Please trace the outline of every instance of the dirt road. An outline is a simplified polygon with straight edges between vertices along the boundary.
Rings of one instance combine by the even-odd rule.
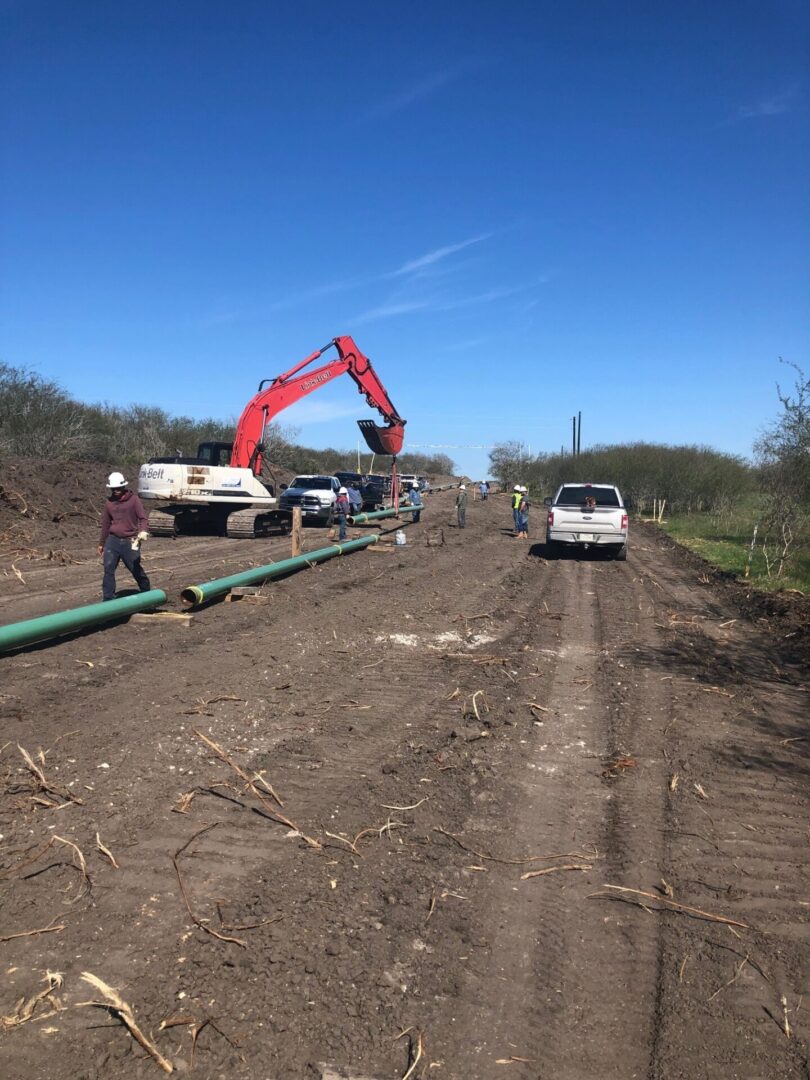
[[[190,626],[125,624],[0,659],[3,783],[0,852],[1,1065],[10,1077],[74,1080],[157,1076],[161,1067],[133,1040],[114,1012],[76,1005],[103,997],[80,977],[88,971],[115,988],[173,1069],[206,1078],[445,1077],[449,1079],[807,1078],[810,1007],[807,689],[776,624],[747,620],[725,591],[653,533],[637,528],[628,562],[544,558],[537,511],[528,545],[510,538],[507,499],[470,504],[465,531],[450,527],[452,492],[433,497],[420,525],[407,527],[408,545],[335,560],[270,586],[268,603],[218,604],[196,614]],[[154,540],[146,558],[155,585],[171,590],[279,555],[287,541]],[[97,599],[98,565],[83,561],[69,566],[31,566],[0,584],[0,621]],[[59,972],[63,982],[32,1005],[48,973]],[[255,780],[250,790],[210,742]],[[17,744],[29,752],[39,777],[25,764]]]

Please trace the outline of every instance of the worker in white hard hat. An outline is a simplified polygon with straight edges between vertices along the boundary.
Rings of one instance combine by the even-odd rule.
[[[528,528],[529,506],[527,491],[527,486],[521,486],[520,501],[517,511],[517,538],[528,539]]]
[[[466,518],[467,498],[466,485],[461,482],[457,494],[455,504],[457,515],[457,522],[458,528],[462,529],[466,527]]]
[[[512,489],[512,524],[514,527],[516,537],[518,532],[517,525],[517,509],[521,504],[521,500],[523,496],[523,491],[520,484],[516,484]]]
[[[338,493],[333,508],[333,519],[338,525],[339,531],[338,538],[341,542],[347,539],[347,518],[351,512],[351,506],[347,487],[342,486],[338,489]]]
[[[137,494],[129,490],[128,482],[121,472],[112,472],[107,479],[108,495],[102,515],[100,539],[97,550],[103,561],[104,572],[102,587],[103,601],[115,599],[116,590],[115,573],[119,562],[123,561],[142,593],[151,589],[150,580],[141,566],[141,545],[148,537],[148,517],[143,505]]]
[[[412,482],[410,490],[408,494],[409,505],[416,508],[411,515],[412,522],[417,523],[420,521],[421,511],[423,504],[419,481],[417,480]]]

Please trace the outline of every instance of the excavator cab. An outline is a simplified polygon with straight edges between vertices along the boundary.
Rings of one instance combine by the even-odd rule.
[[[369,419],[357,420],[358,425],[369,448],[374,454],[391,456],[395,458],[401,451],[404,439],[404,424],[394,424],[387,427],[379,426]]]

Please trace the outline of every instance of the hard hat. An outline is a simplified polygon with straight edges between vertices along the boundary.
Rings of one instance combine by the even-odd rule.
[[[413,481],[411,485],[414,488],[419,488],[419,486],[420,486],[418,481]]]
[[[518,492],[521,490],[521,486],[519,484],[515,484],[513,490],[517,492]]]
[[[466,490],[466,485],[462,483],[459,486],[461,490]]]
[[[348,490],[345,486],[341,486],[339,489],[339,494],[348,494]]]
[[[109,475],[106,486],[110,489],[122,488],[128,486],[128,482],[121,472],[114,472]]]

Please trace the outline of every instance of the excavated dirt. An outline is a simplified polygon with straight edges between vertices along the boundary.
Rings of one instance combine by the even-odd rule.
[[[257,599],[211,605],[185,621],[123,623],[0,658],[3,789],[0,798],[0,1062],[9,1077],[101,1080],[161,1076],[161,1066],[131,1037],[118,1012],[81,976],[88,971],[117,991],[168,1067],[203,1078],[545,1079],[807,1078],[810,999],[807,688],[792,629],[776,611],[747,613],[739,596],[654,532],[637,528],[626,564],[593,558],[545,560],[537,511],[528,544],[510,538],[508,498],[470,503],[466,531],[451,526],[453,492],[430,496],[421,524],[406,526],[407,546],[381,545],[275,582]],[[285,555],[290,541],[152,540],[143,557],[155,585],[176,596],[182,586]],[[0,562],[0,623],[98,599],[99,563],[17,562],[23,581]],[[4,491],[29,492],[3,472]],[[92,551],[95,525],[74,550]],[[320,547],[323,534],[307,530],[307,544]],[[87,487],[81,508],[99,508]]]

